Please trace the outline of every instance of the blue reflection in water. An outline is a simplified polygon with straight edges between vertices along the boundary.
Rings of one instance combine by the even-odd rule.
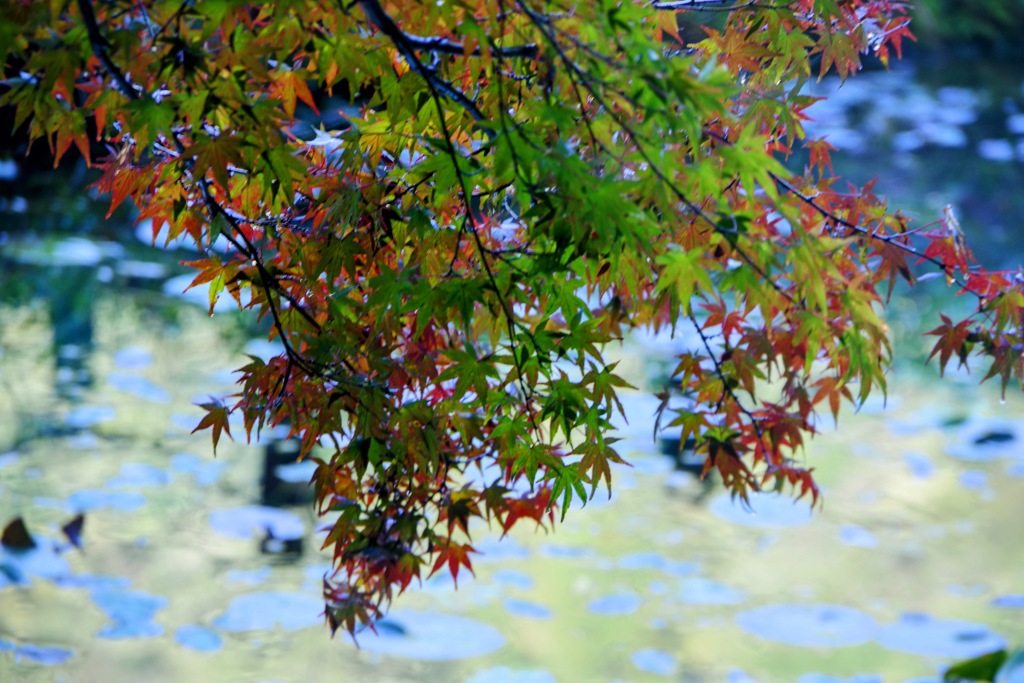
[[[474,563],[502,562],[510,560],[523,559],[530,557],[529,550],[510,537],[500,539],[495,536],[489,536],[473,544],[474,548],[480,553],[479,557],[474,557]]]
[[[226,575],[227,583],[238,583],[248,585],[257,585],[267,580],[271,574],[271,568],[267,566],[263,566],[255,570],[229,570]]]
[[[990,604],[995,607],[1024,609],[1024,595],[1006,595],[1004,596],[999,596],[993,599]]]
[[[853,608],[838,605],[820,604],[781,604],[764,606],[740,613],[736,618],[738,625],[744,630],[767,640],[807,647],[832,647],[857,645],[868,641],[874,636],[877,626],[871,617]]]
[[[515,670],[502,666],[477,671],[465,683],[555,683],[556,679],[551,673],[541,670]]]
[[[92,601],[104,612],[113,623],[103,628],[98,634],[100,638],[112,639],[157,637],[163,633],[163,628],[151,620],[156,612],[167,605],[166,598],[137,591],[119,591],[101,590],[91,593]]]
[[[180,473],[193,475],[196,483],[201,486],[208,486],[216,483],[225,467],[224,461],[215,461],[201,458],[191,453],[177,453],[172,456],[170,460],[171,469]]]
[[[523,600],[513,598],[509,598],[503,601],[504,608],[513,615],[531,618],[542,619],[550,618],[551,614],[551,610],[539,604]]]
[[[676,659],[670,654],[660,650],[654,649],[645,649],[634,653],[631,658],[632,663],[639,669],[646,672],[664,676],[670,676],[676,671],[677,665]]]
[[[314,476],[318,467],[317,463],[312,460],[303,460],[303,461],[279,465],[274,468],[274,476],[286,483],[299,484],[306,484],[310,483]]]
[[[525,590],[532,588],[534,582],[532,578],[523,572],[509,569],[503,569],[495,572],[493,578],[497,583],[508,586]]]
[[[841,527],[840,532],[840,538],[843,543],[850,546],[865,548],[874,548],[879,544],[874,534],[864,528],[857,525],[848,524]]]
[[[419,612],[408,610],[395,610],[377,624],[377,634],[365,630],[357,639],[360,648],[370,652],[392,656],[429,661],[460,659],[488,654],[502,647],[506,641],[500,632],[491,626],[468,618],[433,612]]]
[[[54,584],[64,588],[73,588],[84,589],[95,592],[124,590],[130,587],[131,582],[127,577],[87,574],[78,574],[59,577]]]
[[[1006,471],[1007,475],[1013,477],[1024,477],[1024,462],[1014,462],[1007,466]]]
[[[928,456],[920,453],[908,453],[904,455],[904,461],[907,465],[915,477],[924,479],[929,478],[933,475],[935,468]]]
[[[62,664],[74,656],[74,652],[66,649],[28,644],[19,645],[5,640],[0,640],[0,652],[12,652],[16,663],[24,660],[43,665],[57,665]]]
[[[223,645],[223,639],[215,632],[203,627],[195,625],[183,625],[176,630],[175,638],[178,643],[190,649],[201,652],[213,652],[221,649]]]
[[[548,557],[564,559],[578,559],[591,558],[596,556],[596,552],[593,548],[585,547],[578,547],[550,544],[545,544],[539,548],[540,554]]]
[[[989,461],[1004,457],[1013,458],[1019,449],[1016,436],[1016,425],[1012,422],[1000,419],[984,418],[970,421],[959,429],[959,439],[947,442],[946,453],[950,456],[964,461],[975,462]]]
[[[70,575],[71,571],[69,564],[60,553],[63,548],[58,542],[46,537],[34,536],[36,547],[25,551],[9,552],[0,545],[0,588],[9,583],[29,586],[32,577],[50,580],[54,580]]]
[[[80,450],[92,450],[98,447],[99,441],[95,434],[88,432],[81,432],[68,437],[65,442],[69,448]]]
[[[84,489],[75,492],[68,497],[68,506],[71,510],[82,512],[105,508],[110,508],[123,511],[134,511],[146,505],[146,498],[140,493],[128,491],[108,491],[100,489]]]
[[[152,354],[147,350],[141,347],[133,346],[124,348],[116,352],[113,357],[114,364],[119,368],[125,370],[133,370],[145,368],[152,364],[153,360]]]
[[[628,555],[621,557],[617,562],[617,566],[623,569],[632,570],[639,570],[650,569],[659,570],[664,568],[666,564],[666,560],[660,555],[654,552],[642,552]]]
[[[281,592],[246,593],[233,599],[225,612],[214,620],[213,626],[229,631],[271,630],[278,625],[285,630],[292,631],[310,627],[322,622],[324,608],[323,599],[309,594]]]
[[[783,527],[803,525],[813,520],[813,514],[808,500],[794,501],[792,497],[768,493],[760,493],[752,492],[749,496],[749,508],[745,508],[741,501],[734,501],[729,494],[721,494],[712,499],[708,507],[715,515],[729,522],[746,526],[761,527]]]
[[[73,428],[86,429],[100,423],[112,420],[116,417],[116,412],[113,407],[105,406],[99,406],[83,405],[72,409],[65,418],[65,424]]]
[[[746,600],[746,594],[739,590],[707,578],[696,577],[681,581],[679,595],[680,599],[685,603],[697,605],[719,605],[738,604]]]
[[[965,621],[940,619],[924,614],[910,613],[902,615],[898,621],[880,628],[877,637],[878,642],[885,648],[924,656],[959,658],[970,658],[1005,647],[1005,640],[999,635],[992,632],[985,625]]]
[[[631,593],[623,593],[604,596],[590,601],[588,605],[588,610],[597,614],[608,615],[623,615],[632,613],[638,610],[642,603],[641,597]]]
[[[958,478],[960,482],[965,488],[977,490],[985,490],[988,486],[988,481],[987,476],[984,472],[977,470],[966,470],[961,472]]]
[[[667,561],[662,569],[668,574],[675,576],[691,576],[700,572],[701,564],[697,562],[675,561]]]
[[[145,378],[123,373],[116,372],[108,375],[107,382],[112,388],[132,395],[147,401],[158,403],[169,403],[172,395],[165,389]]]
[[[148,464],[138,463],[126,463],[121,466],[120,475],[107,480],[106,485],[110,487],[126,487],[137,486],[142,487],[167,485],[171,480],[171,474]]]
[[[244,539],[250,538],[255,534],[269,530],[276,539],[290,539],[301,538],[304,533],[304,526],[301,518],[292,513],[272,507],[252,505],[214,510],[209,514],[209,524],[214,531],[228,537]]]

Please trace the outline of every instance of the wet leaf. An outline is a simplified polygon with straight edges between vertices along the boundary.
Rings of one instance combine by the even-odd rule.
[[[80,513],[73,518],[61,527],[62,532],[71,544],[76,548],[82,551],[82,541],[81,536],[83,529],[85,519],[84,514]]]
[[[952,665],[944,674],[942,679],[946,683],[956,683],[962,681],[994,681],[996,674],[1007,658],[1007,650],[1001,650],[989,653]]]
[[[36,544],[29,532],[22,517],[18,517],[7,524],[0,537],[0,544],[8,550],[15,551],[25,551],[36,547]]]

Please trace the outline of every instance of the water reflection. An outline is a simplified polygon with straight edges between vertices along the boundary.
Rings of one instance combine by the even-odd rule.
[[[461,574],[458,591],[443,573],[408,590],[376,633],[360,633],[358,650],[345,636],[325,636],[319,587],[331,560],[319,552],[308,502],[310,465],[262,456],[271,449],[224,443],[214,460],[206,435],[190,436],[199,416],[189,399],[231,393],[242,351],[266,357],[280,348],[238,333],[252,326],[224,315],[208,318],[208,293],[180,294],[193,276],[178,276],[175,260],[78,237],[4,250],[21,288],[2,293],[0,378],[18,378],[17,390],[3,395],[22,428],[0,430],[0,522],[24,513],[37,529],[56,531],[69,513],[89,511],[84,555],[41,533],[37,548],[19,554],[0,549],[0,680],[20,680],[39,669],[69,680],[140,681],[157,655],[185,672],[176,680],[438,680],[475,683],[638,680],[856,682],[887,680],[927,679],[944,661],[1009,642],[1024,642],[1024,588],[1017,570],[1019,478],[1023,477],[1021,402],[1000,406],[993,394],[971,387],[893,378],[888,413],[875,404],[858,416],[842,415],[840,435],[825,433],[810,444],[807,455],[827,489],[823,511],[780,495],[753,495],[747,509],[709,482],[700,484],[658,453],[649,416],[657,402],[641,391],[624,397],[630,420],[618,422],[633,469],[616,468],[620,484],[613,503],[574,510],[556,536],[526,528],[502,540],[482,529],[474,533],[476,580]],[[938,91],[913,106],[964,99],[918,123],[882,117],[894,150],[917,154],[955,143],[992,155],[969,119],[985,107],[957,91]],[[663,336],[624,347],[621,368],[642,385],[652,354],[669,356],[687,341]],[[290,542],[305,543],[286,563],[259,554]],[[862,134],[860,114],[846,109],[833,121]]]
[[[223,639],[215,632],[203,627],[195,625],[184,625],[177,628],[175,632],[175,640],[180,644],[192,650],[203,652],[214,652],[221,649],[223,645]]]
[[[278,626],[287,631],[297,630],[323,624],[323,601],[318,595],[303,593],[266,592],[264,593],[249,593],[238,596],[229,603],[226,611],[211,622],[215,627],[228,631],[261,631],[272,630]]]
[[[895,571],[917,578],[929,562],[953,571],[935,586],[978,585],[969,568],[955,569],[941,539],[978,540],[1013,508],[1001,507],[1003,474],[1022,464],[1016,451],[1018,421],[978,412],[949,427],[901,414],[915,429],[891,432],[887,462],[875,446],[854,459],[816,453],[828,491],[826,512],[811,513],[805,504],[769,494],[751,496],[750,509],[687,475],[666,490],[673,463],[642,442],[643,416],[630,418],[637,441],[630,487],[621,488],[614,504],[576,511],[554,539],[543,532],[475,537],[477,580],[461,580],[458,592],[443,573],[404,595],[377,635],[362,632],[345,665],[353,677],[373,680],[375,671],[400,671],[401,661],[458,663],[457,676],[412,674],[404,680],[575,680],[580,673],[593,680],[694,675],[696,680],[772,680],[756,674],[768,665],[803,676],[813,667],[736,659],[735,638],[764,643],[773,653],[829,647],[892,653],[881,664],[912,675],[932,672],[931,657],[947,658],[1002,642],[1015,628],[1001,616],[1021,610],[1020,585],[997,575],[970,592],[947,593],[949,604],[902,587],[886,588]],[[268,495],[267,482],[308,492],[309,465],[263,461],[263,450],[228,444],[215,460],[204,437],[188,435],[198,416],[182,398],[231,391],[231,355],[224,354],[183,374],[167,374],[165,357],[200,353],[217,327],[199,307],[187,327],[195,339],[160,342],[132,316],[98,304],[94,312],[90,366],[103,378],[58,404],[62,430],[33,447],[0,455],[0,505],[5,513],[27,505],[44,521],[60,522],[70,512],[90,511],[85,556],[69,555],[65,545],[42,536],[31,554],[0,554],[0,634],[9,633],[2,651],[12,665],[65,667],[68,672],[103,650],[102,642],[153,643],[166,650],[203,657],[212,666],[252,652],[252,638],[269,647],[292,632],[317,659],[348,646],[323,635],[320,582],[331,566],[313,545],[295,564],[261,561],[258,550],[272,540],[307,542],[315,526],[304,503],[288,510],[256,502],[297,503],[298,497]],[[51,583],[93,610],[89,627],[62,626],[71,636],[40,633],[34,613]],[[72,480],[48,457],[57,443],[85,445]],[[990,515],[966,501],[988,492],[994,497]],[[903,505],[907,495],[953,502]],[[799,557],[807,572],[794,584],[793,557]],[[862,416],[874,433],[887,416]],[[838,680],[858,680],[848,672],[816,674]],[[114,319],[129,328],[113,334],[109,326]],[[801,545],[802,533],[812,539],[813,553]],[[34,409],[45,414],[52,404],[41,400]],[[543,663],[542,668],[512,665],[524,661]],[[1009,563],[995,557],[988,562],[997,569]],[[916,509],[938,510],[918,520]],[[744,664],[723,670],[722,661]]]
[[[765,606],[739,613],[736,618],[738,624],[744,630],[767,640],[805,647],[846,647],[865,643],[874,636],[876,629],[875,621],[868,615],[856,609],[839,605],[820,604],[782,604]]]
[[[646,649],[634,653],[631,658],[632,664],[642,671],[664,676],[670,676],[676,672],[678,664],[675,658],[670,654],[666,652],[654,649]]]
[[[758,493],[754,492],[749,495],[749,502],[745,504],[729,495],[724,493],[713,498],[708,506],[711,511],[724,520],[740,525],[767,528],[774,528],[804,525],[812,521],[813,513],[806,503],[795,501],[789,496],[770,493]]]
[[[157,596],[138,591],[104,590],[93,591],[91,596],[96,605],[105,613],[111,622],[98,633],[98,637],[110,639],[143,638],[150,638],[162,635],[164,628],[153,620],[157,612],[167,606],[167,599],[161,596]]]
[[[910,613],[901,615],[897,622],[880,627],[877,637],[878,642],[884,647],[923,656],[938,657],[950,657],[958,659],[970,658],[1006,647],[1006,639],[994,633],[986,625],[958,620],[939,619],[926,614]]]
[[[56,647],[49,647],[31,644],[18,645],[10,641],[0,640],[0,652],[8,652],[13,655],[15,663],[24,662],[46,665],[56,665],[65,663],[74,655],[74,651]]]
[[[490,653],[502,647],[506,640],[496,628],[467,618],[435,612],[421,612],[399,609],[394,611],[378,626],[376,635],[365,631],[358,637],[359,646],[367,651],[385,655],[429,661],[449,660],[476,657]]]

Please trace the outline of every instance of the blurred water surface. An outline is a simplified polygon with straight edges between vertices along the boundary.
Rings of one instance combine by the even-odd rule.
[[[1024,545],[1019,538],[1024,470],[1024,402],[1015,394],[1002,403],[994,387],[977,388],[978,375],[953,374],[942,383],[918,364],[928,342],[916,336],[929,321],[931,302],[900,297],[892,305],[894,335],[909,359],[892,375],[890,396],[840,417],[840,432],[826,425],[805,453],[825,488],[825,506],[812,512],[806,504],[763,493],[745,510],[719,489],[676,471],[652,442],[652,398],[641,390],[623,395],[629,419],[619,426],[631,467],[617,467],[615,495],[574,510],[554,534],[524,528],[502,540],[482,529],[474,534],[476,579],[436,577],[401,597],[376,634],[329,639],[321,618],[320,583],[329,559],[318,553],[318,524],[308,508],[259,505],[262,446],[223,442],[214,459],[207,434],[190,434],[202,413],[193,403],[233,392],[231,372],[247,354],[272,353],[255,321],[221,308],[210,318],[202,291],[183,295],[182,253],[166,253],[95,227],[97,207],[55,215],[7,199],[0,285],[0,523],[22,515],[39,545],[24,554],[0,550],[0,680],[25,681],[465,681],[469,683],[548,683],[554,681],[925,681],[953,659],[1024,641]],[[951,149],[961,165],[944,162],[948,179],[920,197],[913,182],[894,185],[925,216],[933,204],[975,205],[961,170],[966,165],[1011,183],[1022,173],[1024,91],[936,88],[899,74],[868,74],[864,92],[849,82],[811,114],[847,147],[846,157],[917,172]],[[675,340],[637,336],[613,352],[634,384],[646,389],[656,365],[687,339],[682,329]],[[59,528],[78,512],[86,513],[81,551],[70,548]],[[1021,253],[1020,238],[994,228],[989,239],[1002,259]],[[268,530],[275,540],[304,538],[304,552],[268,554]],[[999,209],[1003,228],[1022,215],[1008,202]]]

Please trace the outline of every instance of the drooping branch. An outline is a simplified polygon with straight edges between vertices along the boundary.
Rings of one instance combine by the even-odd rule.
[[[758,2],[758,0],[748,0],[744,2],[737,2],[733,0],[655,0],[650,4],[654,9],[665,10],[688,10],[730,12],[745,9],[777,9],[788,7],[790,3],[775,4]]]
[[[82,15],[82,20],[85,25],[92,50],[94,54],[116,83],[119,91],[131,100],[137,100],[141,98],[139,91],[131,85],[124,73],[111,59],[107,49],[109,44],[100,32],[93,8],[91,0],[77,0],[77,4]]]
[[[422,37],[402,32],[408,46],[418,50],[431,51],[454,55],[479,57],[483,53],[479,46],[467,52],[464,44],[440,37]],[[531,43],[522,45],[505,47],[491,45],[491,53],[501,58],[535,58],[538,53],[538,45]]]
[[[417,46],[409,35],[402,31],[376,0],[358,0],[369,22],[376,27],[388,38],[410,65],[412,69],[426,81],[431,89],[464,108],[478,122],[486,118],[474,101],[448,81],[440,77],[434,69],[425,65],[417,54]]]

